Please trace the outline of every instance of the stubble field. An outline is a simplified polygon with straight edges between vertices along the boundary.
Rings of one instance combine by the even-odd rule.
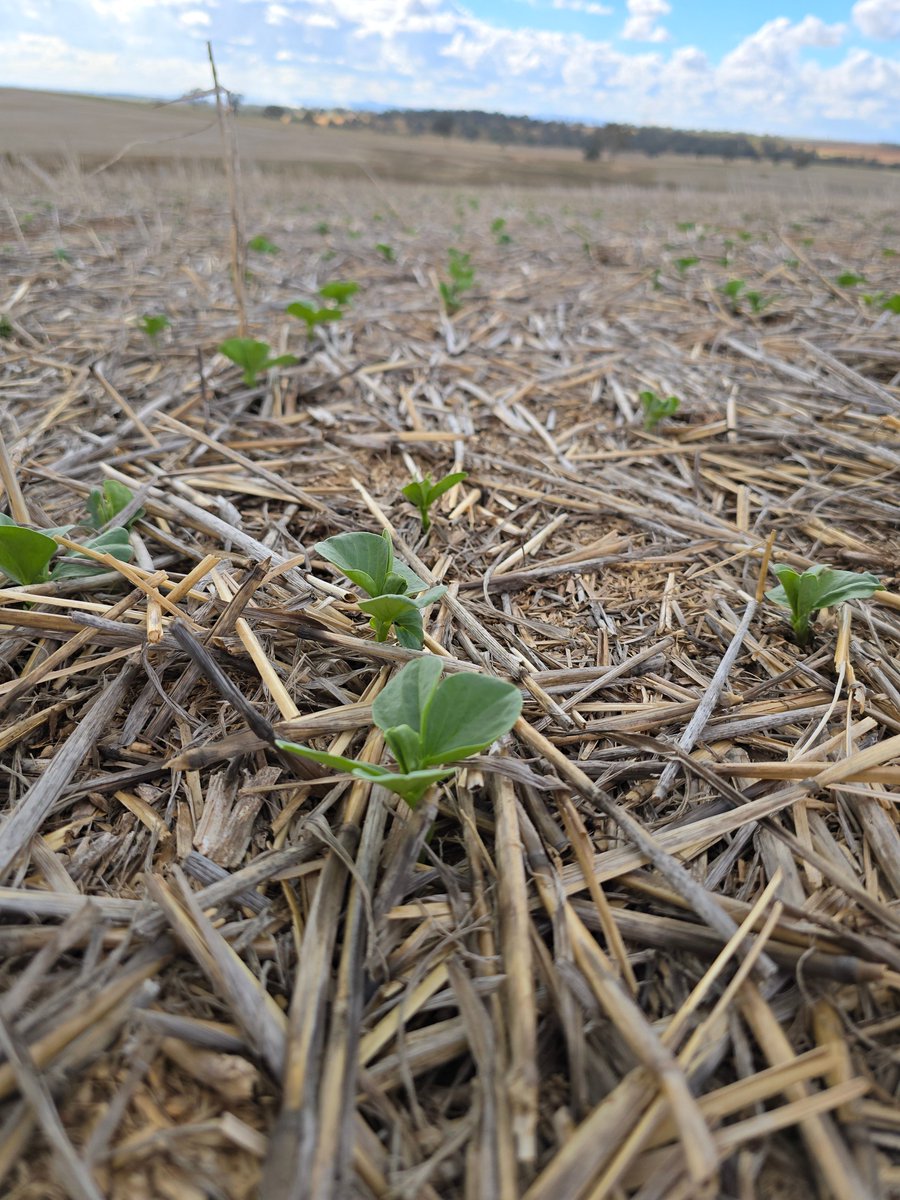
[[[96,576],[0,591],[0,744],[8,797],[1,824],[0,1189],[8,1197],[512,1198],[866,1196],[900,1195],[897,1088],[900,711],[897,479],[900,462],[900,352],[897,341],[897,179],[866,173],[839,187],[818,171],[724,177],[719,190],[451,186],[245,168],[242,244],[261,234],[276,249],[246,253],[248,333],[299,359],[248,386],[216,347],[238,332],[227,187],[216,166],[186,162],[86,170],[18,160],[4,168],[0,232],[0,421],[3,512],[38,529],[84,521],[86,494],[108,477],[129,484],[145,510],[132,529],[133,561]],[[510,735],[439,788],[435,820],[385,791],[276,751],[275,736],[378,762],[384,753],[370,703],[414,651],[374,640],[351,586],[314,551],[316,541],[347,530],[390,531],[397,556],[449,591],[425,613],[426,651],[446,658],[446,672],[489,672],[521,688],[524,715]],[[810,646],[795,644],[785,612],[760,595],[768,562],[875,572],[887,590],[818,619]],[[343,317],[307,334],[283,309],[334,279],[360,284]],[[414,471],[469,473],[442,501],[429,539],[399,491]],[[450,247],[468,254],[475,278],[451,316],[440,301]],[[680,399],[676,413],[645,429],[640,393]],[[152,340],[138,324],[148,313],[171,323]]]

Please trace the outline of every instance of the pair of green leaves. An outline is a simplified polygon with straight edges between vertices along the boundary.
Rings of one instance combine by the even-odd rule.
[[[76,552],[58,562],[51,570],[49,563],[60,547],[51,534],[66,535],[74,526],[64,526],[41,532],[17,525],[10,518],[0,514],[0,571],[20,585],[29,585],[55,580],[85,577],[101,573],[106,569],[103,564]],[[111,555],[120,561],[129,562],[133,554],[126,528],[114,527],[84,543],[91,549]]]
[[[243,380],[247,387],[255,387],[258,375],[276,366],[295,365],[298,360],[292,355],[283,355],[270,358],[270,347],[268,343],[249,338],[231,338],[220,344],[218,348],[219,352],[243,369]]]
[[[766,592],[766,597],[779,606],[790,610],[792,627],[799,644],[806,645],[810,637],[810,620],[821,609],[831,608],[851,599],[868,597],[878,590],[883,590],[883,584],[869,572],[858,573],[837,570],[821,565],[816,565],[801,574],[784,565],[773,565],[772,569],[780,581],[778,586]]]
[[[467,478],[467,472],[456,472],[447,475],[436,482],[432,482],[430,475],[426,474],[422,480],[413,480],[402,488],[402,494],[419,510],[423,533],[427,533],[431,526],[431,521],[429,511],[435,501],[457,484]]]
[[[143,314],[140,319],[140,325],[143,331],[149,339],[154,340],[166,329],[170,327],[171,323],[168,317],[164,314]]]
[[[328,282],[318,289],[318,294],[326,300],[332,300],[337,307],[323,307],[299,301],[294,302],[286,307],[285,312],[306,323],[308,337],[312,337],[315,327],[320,324],[339,320],[344,316],[344,310],[341,306],[347,304],[359,290],[359,284],[352,281],[333,280]]]
[[[649,390],[638,393],[644,414],[644,426],[647,431],[651,430],[665,417],[673,416],[678,410],[680,406],[680,401],[678,397],[674,396],[663,398],[653,391]]]
[[[395,561],[389,532],[385,531],[382,536],[361,532],[340,534],[316,544],[315,550],[365,592],[369,598],[358,602],[359,608],[368,615],[378,641],[384,642],[393,626],[399,643],[406,648],[420,649],[425,641],[421,609],[443,596],[446,590],[443,586],[428,589],[426,583],[402,563]]]
[[[445,766],[488,748],[492,742],[510,730],[520,715],[523,698],[512,684],[492,677],[465,673],[440,679],[442,669],[440,659],[427,656],[406,665],[385,687],[372,704],[372,715],[400,769],[399,773],[378,766],[314,750],[288,741],[277,741],[278,748],[350,773],[353,777],[385,787],[415,807],[430,786],[455,774]]]
[[[128,507],[134,497],[130,488],[114,479],[106,479],[100,489],[93,489],[88,496],[87,505],[93,527],[99,530],[111,522]],[[125,529],[130,529],[136,520],[144,516],[145,509],[139,508],[134,515],[122,524]]]
[[[448,271],[450,275],[450,282],[440,282],[439,287],[441,296],[448,315],[454,315],[461,307],[461,297],[464,292],[472,288],[474,284],[474,269],[471,265],[470,255],[462,252],[455,248],[450,248],[448,252]]]

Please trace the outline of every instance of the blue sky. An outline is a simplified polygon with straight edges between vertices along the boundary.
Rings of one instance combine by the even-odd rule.
[[[204,41],[212,38],[224,83],[250,100],[285,104],[364,105],[421,108],[474,108],[603,122],[607,120],[876,141],[900,141],[900,0],[758,0],[753,6],[728,0],[253,0],[0,0],[0,85],[76,91],[171,97],[208,84]]]

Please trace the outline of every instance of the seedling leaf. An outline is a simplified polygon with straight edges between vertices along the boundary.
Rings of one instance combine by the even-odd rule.
[[[383,594],[358,602],[358,607],[370,617],[377,641],[381,642],[385,641],[392,627],[396,630],[397,639],[401,646],[411,649],[421,649],[424,642],[423,622],[420,608],[410,597],[403,595]]]
[[[130,562],[134,552],[129,540],[128,530],[120,526],[115,526],[84,543],[86,547],[109,555],[122,562]],[[106,568],[103,564],[74,550],[70,556],[55,564],[50,577],[55,580],[86,577],[104,572]]]
[[[373,702],[372,713],[375,724],[383,730],[405,725],[419,733],[425,712],[440,678],[442,669],[440,659],[430,655],[411,662],[388,682]]]
[[[414,808],[418,803],[429,787],[453,775],[455,771],[446,769],[414,770],[399,774],[382,767],[315,751],[295,743],[279,740],[275,742],[279,749],[346,771],[355,778],[382,786],[398,795]]]
[[[263,235],[256,235],[248,241],[247,245],[249,250],[258,253],[273,255],[279,253],[279,248]]]
[[[357,282],[333,280],[328,282],[318,289],[320,295],[327,299],[333,300],[339,305],[345,304],[360,290],[360,286]]]
[[[140,323],[144,333],[152,340],[156,338],[161,332],[170,327],[171,323],[168,317],[164,314],[143,314],[140,319]]]
[[[102,489],[94,489],[90,492],[87,503],[92,525],[96,529],[100,529],[111,521],[131,503],[133,494],[130,488],[116,480],[108,479],[103,482]],[[127,529],[144,514],[144,509],[140,508],[126,524]]]
[[[454,472],[433,483],[429,474],[421,480],[412,480],[401,489],[402,493],[419,511],[423,532],[427,533],[431,525],[429,509],[438,498],[467,477],[467,472]]]
[[[639,392],[639,397],[644,413],[644,426],[647,431],[652,430],[662,418],[674,415],[680,407],[680,400],[674,396],[663,398],[659,396],[652,390]]]
[[[20,585],[27,585],[44,582],[48,579],[48,565],[58,548],[57,542],[42,533],[10,523],[3,522],[0,526],[0,571]]]
[[[254,387],[259,373],[274,367],[284,365],[294,365],[297,360],[293,355],[285,355],[274,358],[269,357],[270,348],[267,343],[248,338],[231,338],[220,344],[217,350],[243,369],[243,380],[248,387]]]
[[[811,619],[818,610],[834,607],[851,599],[868,597],[884,587],[872,573],[839,571],[823,565],[815,565],[801,575],[785,565],[777,564],[771,567],[779,580],[779,585],[767,592],[766,596],[775,604],[790,610],[792,627],[799,643],[804,646],[809,640]]]
[[[455,761],[485,749],[511,728],[521,713],[522,699],[518,689],[506,682],[489,676],[469,674],[460,674],[447,677],[438,685],[425,713],[421,737],[423,752],[421,764],[427,766]]]

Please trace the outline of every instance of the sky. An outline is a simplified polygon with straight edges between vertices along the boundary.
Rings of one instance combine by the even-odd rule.
[[[0,0],[0,86],[169,98],[210,85],[204,41],[213,41],[222,83],[251,102],[352,107],[466,108],[603,123],[607,121],[868,141],[900,141],[900,0],[677,0],[184,0]]]

